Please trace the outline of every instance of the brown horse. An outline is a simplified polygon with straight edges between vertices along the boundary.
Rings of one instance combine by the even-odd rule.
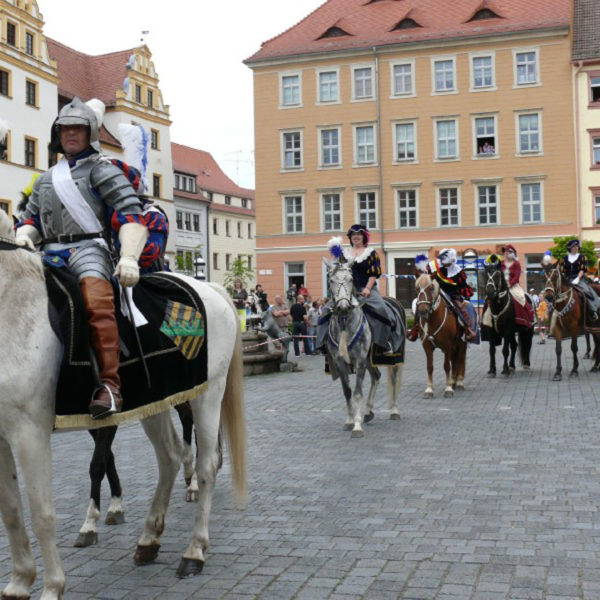
[[[466,354],[467,344],[463,337],[463,329],[454,312],[450,309],[440,293],[440,288],[438,282],[428,274],[422,274],[417,279],[415,285],[417,293],[415,318],[418,318],[419,333],[427,359],[428,385],[422,397],[427,398],[433,398],[433,352],[438,347],[444,354],[444,368],[446,375],[446,386],[444,392],[444,397],[453,397],[454,388],[464,389],[464,379],[466,363]]]
[[[569,376],[578,376],[579,361],[577,355],[578,348],[577,339],[582,332],[586,321],[586,310],[583,296],[579,293],[565,281],[564,281],[558,268],[546,269],[546,282],[544,292],[546,299],[552,304],[553,312],[550,328],[550,334],[555,336],[556,344],[555,348],[557,363],[553,381],[562,381],[562,366],[561,362],[562,346],[563,337],[571,337],[571,350],[573,354],[573,366]],[[591,370],[597,372],[600,368],[600,356],[596,355],[594,364]],[[592,333],[596,345],[600,339],[600,334]]]

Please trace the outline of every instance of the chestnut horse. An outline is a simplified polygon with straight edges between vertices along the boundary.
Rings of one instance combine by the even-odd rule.
[[[549,332],[555,336],[556,370],[553,377],[554,382],[562,380],[562,366],[561,362],[562,346],[563,337],[571,337],[571,349],[573,356],[573,366],[569,376],[578,376],[579,361],[577,356],[578,348],[577,339],[584,327],[586,320],[584,298],[563,279],[558,268],[546,269],[546,280],[544,294],[547,300],[552,304],[553,310]],[[600,367],[600,356],[596,354],[592,371],[598,371]],[[596,333],[591,333],[596,346],[600,339],[600,335]]]
[[[444,392],[444,397],[453,397],[454,388],[464,389],[464,380],[466,364],[466,355],[467,343],[463,337],[463,329],[456,315],[443,298],[437,281],[428,274],[424,273],[417,278],[415,285],[417,293],[415,318],[418,318],[419,333],[427,359],[428,384],[423,394],[423,398],[433,398],[433,352],[438,347],[444,354],[444,368],[446,375],[446,386]]]

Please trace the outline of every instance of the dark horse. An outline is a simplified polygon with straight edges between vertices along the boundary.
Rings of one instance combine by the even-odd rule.
[[[102,480],[106,474],[109,483],[111,498],[105,521],[105,525],[118,525],[125,521],[122,505],[122,490],[120,481],[117,471],[112,446],[117,430],[117,426],[108,426],[97,429],[88,430],[94,441],[94,450],[89,469],[91,482],[90,501],[85,519],[74,545],[76,547],[84,547],[98,543],[98,535],[97,526],[100,515],[100,496]],[[174,407],[177,411],[182,425],[184,445],[184,454],[183,458],[184,476],[187,488],[185,501],[194,502],[198,500],[198,487],[195,479],[192,449],[193,418],[191,406],[187,402]],[[219,437],[219,452],[220,450],[220,435]]]
[[[504,361],[501,375],[508,375],[515,370],[515,354],[518,346],[521,363],[526,371],[530,369],[530,355],[534,331],[532,327],[528,327],[516,324],[513,302],[505,277],[496,263],[485,268],[486,278],[485,295],[487,301],[492,323],[492,327],[483,324],[482,328],[492,329],[488,331],[489,343],[490,367],[488,375],[495,378],[496,372],[495,354],[496,350],[496,339],[500,338],[504,344],[502,350]]]
[[[563,280],[559,268],[548,268],[546,272],[546,280],[544,295],[554,308],[549,333],[555,336],[556,343],[555,348],[557,362],[553,381],[562,381],[562,369],[561,358],[563,337],[571,337],[571,349],[573,356],[573,366],[569,376],[578,376],[579,361],[577,356],[578,348],[577,339],[585,325],[586,309],[583,296]],[[596,353],[591,371],[600,371],[600,356]],[[600,338],[600,334],[593,332],[591,334],[597,347]]]

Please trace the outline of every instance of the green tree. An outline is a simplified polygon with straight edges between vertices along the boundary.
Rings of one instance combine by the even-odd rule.
[[[568,242],[573,239],[579,239],[574,235],[569,236],[560,236],[553,238],[554,246],[550,249],[554,258],[560,260],[568,254],[567,245]],[[598,263],[598,258],[596,254],[594,242],[589,240],[582,240],[581,245],[580,252],[587,257],[589,267],[593,267]]]
[[[247,259],[243,255],[238,255],[232,262],[229,269],[224,276],[224,285],[228,290],[232,290],[236,279],[240,279],[242,283],[242,287],[246,288],[248,284],[254,277],[254,270],[248,267]]]

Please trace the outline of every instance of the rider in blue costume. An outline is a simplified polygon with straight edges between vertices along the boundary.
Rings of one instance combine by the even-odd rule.
[[[347,235],[351,247],[343,249],[342,254],[337,258],[342,262],[354,261],[352,265],[352,270],[354,285],[363,304],[363,309],[371,330],[373,342],[388,352],[393,352],[399,347],[402,340],[401,334],[398,330],[396,317],[384,301],[378,289],[377,280],[381,275],[380,259],[376,250],[368,247],[369,239],[369,233],[367,228],[358,224],[350,226]],[[318,323],[316,348],[322,347],[327,333],[331,309],[330,303],[324,307]]]

